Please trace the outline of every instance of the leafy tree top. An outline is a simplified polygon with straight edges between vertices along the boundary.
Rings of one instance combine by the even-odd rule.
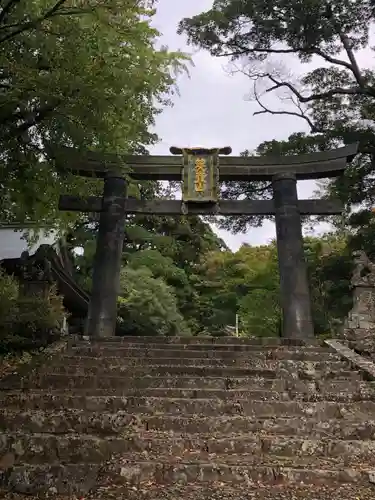
[[[32,2],[24,0],[10,0],[1,3],[0,12],[0,136],[1,160],[0,211],[2,219],[19,219],[50,220],[64,217],[56,211],[58,194],[69,189],[72,194],[88,194],[95,191],[96,184],[60,176],[49,161],[44,148],[45,142],[115,152],[146,152],[145,147],[158,139],[150,130],[156,114],[166,105],[170,105],[170,96],[175,92],[174,79],[176,73],[183,69],[186,58],[181,53],[169,52],[166,47],[156,48],[159,32],[150,25],[155,12],[147,1],[125,2],[121,0],[36,0]]]
[[[262,77],[267,79],[269,84],[268,92],[279,89],[288,90],[297,101],[304,104],[338,96],[355,96],[375,97],[374,77],[367,69],[361,70],[354,55],[356,51],[368,46],[370,28],[374,20],[374,3],[370,0],[330,0],[278,0],[271,2],[264,0],[216,0],[210,10],[193,17],[182,19],[178,30],[187,34],[189,42],[206,49],[214,56],[228,56],[234,61],[241,60],[248,75],[255,79]],[[281,56],[287,54],[296,54],[301,62],[310,62],[314,56],[318,57],[326,66],[312,71],[303,79],[302,86],[309,87],[311,91],[305,93],[290,81],[278,78],[270,68],[249,65],[254,61],[263,61],[275,54]],[[316,132],[321,128],[310,119],[309,124]],[[334,66],[327,68],[327,63]]]

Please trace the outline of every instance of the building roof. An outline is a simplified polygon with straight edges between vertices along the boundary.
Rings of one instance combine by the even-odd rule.
[[[19,225],[13,224],[0,224],[0,261],[7,259],[14,259],[19,258],[24,251],[28,251],[30,255],[33,255],[42,244],[47,244],[52,246],[56,245],[58,238],[56,231],[49,231],[47,235],[43,229],[34,229],[32,224]],[[33,237],[33,244],[29,244],[26,237],[29,232],[36,240]]]

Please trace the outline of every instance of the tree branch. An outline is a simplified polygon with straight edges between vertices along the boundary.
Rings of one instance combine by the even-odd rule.
[[[252,188],[252,192],[256,192],[258,193],[262,192],[267,191],[272,187],[272,183],[273,182],[269,183],[265,186],[260,188]]]
[[[298,105],[296,106],[300,108],[300,113],[291,111],[283,110],[278,111],[269,109],[261,102],[258,94],[256,90],[256,82],[254,82],[254,97],[257,103],[262,109],[261,111],[257,111],[253,113],[253,116],[264,114],[268,113],[274,115],[284,115],[295,116],[304,119],[308,124],[310,128],[312,133],[316,133],[321,132],[314,124],[310,118],[306,116],[302,109]],[[293,101],[294,105],[296,103]]]
[[[351,69],[357,82],[361,87],[365,88],[366,84],[365,80],[363,78],[359,67],[353,51],[351,45],[349,38],[344,34],[340,32],[340,39],[351,63]]]
[[[8,0],[8,1],[2,9],[0,13],[0,23],[4,21],[11,10],[18,2],[19,4],[21,0]]]
[[[298,50],[294,49],[290,49],[262,48],[256,47],[252,48],[244,47],[240,45],[238,45],[239,50],[228,53],[222,54],[218,54],[217,57],[225,57],[238,56],[251,53],[263,53],[268,54],[272,53],[279,54],[284,54],[295,53],[301,51],[302,51],[302,49]]]
[[[47,116],[55,111],[58,107],[67,97],[72,98],[80,91],[76,89],[69,94],[59,98],[57,97],[51,100],[51,102],[45,104],[27,114],[27,112],[23,113],[22,117],[23,121],[21,124],[10,126],[7,132],[7,136],[14,136],[21,135],[32,127],[38,124],[44,120]]]
[[[308,55],[317,55],[323,58],[328,62],[345,67],[354,73],[354,68],[352,64],[346,61],[339,59],[333,57],[327,54],[320,49],[316,47],[303,47],[290,49],[284,48],[277,48],[255,47],[251,48],[238,45],[239,50],[228,53],[218,55],[218,57],[239,56],[244,54],[253,53],[276,54],[281,54],[300,53]]]
[[[366,95],[371,96],[374,94],[368,89],[359,87],[343,88],[339,87],[331,89],[325,92],[312,94],[308,96],[303,96],[291,83],[287,82],[280,82],[275,79],[272,75],[268,74],[264,76],[266,76],[275,84],[266,90],[266,92],[270,92],[277,89],[282,87],[286,87],[298,98],[301,103],[307,103],[315,100],[328,99],[333,97],[336,95]]]
[[[34,111],[30,112],[28,117],[23,119],[22,123],[13,125],[8,128],[5,135],[7,137],[16,137],[21,135],[28,131],[29,129],[43,121],[47,116],[55,110],[59,103],[56,99],[55,101],[40,107],[39,109]]]
[[[350,63],[350,68],[359,86],[366,88],[366,83],[359,68],[357,61],[355,57],[349,37],[342,31],[342,27],[337,21],[334,15],[332,5],[328,3],[326,11],[325,17],[331,21],[341,41],[349,59]]]
[[[316,55],[321,57],[326,61],[336,65],[344,67],[352,72],[358,84],[363,88],[365,88],[365,83],[351,47],[349,39],[344,34],[339,34],[341,40],[350,61],[350,62],[333,57],[323,51],[317,47],[303,47],[291,49],[258,47],[251,48],[238,45],[238,51],[228,52],[224,54],[219,54],[218,57],[230,57],[253,53],[274,54],[282,54],[299,53],[309,55]]]
[[[66,15],[70,13],[68,12],[59,11],[60,7],[68,0],[58,0],[55,5],[38,18],[23,24],[17,29],[0,38],[0,43],[3,43],[8,40],[26,31],[37,27],[41,23],[46,20],[56,15]]]
[[[313,53],[321,57],[328,62],[329,62],[336,65],[342,66],[348,69],[354,73],[354,69],[352,65],[348,62],[340,59],[335,58],[327,54],[320,49],[319,48],[316,48],[312,49]]]

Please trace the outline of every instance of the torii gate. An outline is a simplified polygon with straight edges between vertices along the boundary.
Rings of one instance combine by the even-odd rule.
[[[277,157],[222,157],[231,153],[231,148],[206,149],[202,148],[170,148],[172,156],[122,156],[92,152],[81,152],[72,148],[49,148],[50,156],[54,158],[58,169],[72,172],[77,175],[104,178],[104,196],[83,198],[64,195],[60,197],[59,208],[66,211],[100,212],[100,219],[94,268],[91,298],[85,334],[95,337],[105,337],[114,335],[115,330],[121,259],[126,214],[136,213],[166,215],[192,214],[237,215],[275,215],[280,278],[281,302],[283,313],[283,337],[308,339],[314,336],[309,287],[303,245],[301,215],[325,215],[340,214],[344,208],[338,200],[297,200],[297,180],[327,178],[342,175],[347,165],[357,153],[358,145],[353,144],[335,150],[304,155]],[[183,181],[183,200],[140,200],[127,198],[127,180],[130,176],[133,180],[152,180]],[[219,181],[268,181],[272,182],[273,200],[219,200]]]

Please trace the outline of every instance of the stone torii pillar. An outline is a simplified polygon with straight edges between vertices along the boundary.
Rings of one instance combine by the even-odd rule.
[[[275,217],[277,240],[278,258],[280,278],[280,298],[283,314],[283,331],[288,332],[288,337],[304,339],[315,337],[311,309],[311,304],[306,262],[305,263],[301,218],[297,190],[297,182],[295,174],[289,173],[280,173],[272,177],[273,196],[275,209]]]
[[[100,214],[99,225],[92,283],[92,289],[87,320],[85,326],[85,335],[92,337],[109,337],[115,335],[117,314],[117,300],[119,293],[121,260],[124,236],[125,216],[126,216],[124,208],[127,194],[127,181],[120,175],[113,172],[107,172],[104,179],[104,188]]]

